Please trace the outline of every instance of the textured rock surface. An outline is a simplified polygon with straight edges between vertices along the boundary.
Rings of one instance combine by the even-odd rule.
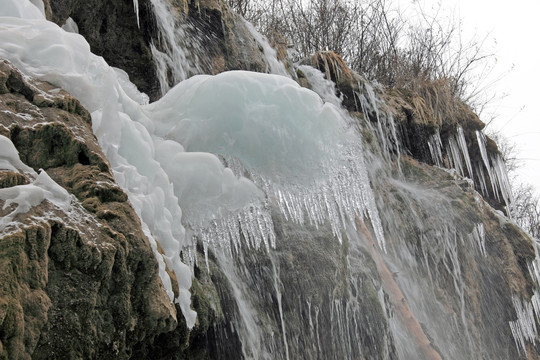
[[[202,46],[206,52],[201,58],[209,60],[202,72],[214,74],[228,70],[246,70],[260,72],[266,72],[266,65],[264,61],[262,51],[253,37],[247,30],[241,17],[231,11],[225,1],[216,0],[191,1],[192,6],[189,12],[188,21],[193,23],[197,33],[204,33],[209,35],[203,41]]]
[[[217,261],[227,275],[215,275],[216,268],[211,261],[211,277],[218,291],[224,319],[209,329],[207,336],[210,359],[235,359],[241,348],[247,357],[262,357],[269,354],[275,359],[297,358],[310,359],[343,359],[452,358],[457,359],[478,358],[503,359],[520,357],[508,324],[518,318],[511,299],[515,296],[529,300],[533,294],[534,286],[527,267],[535,257],[531,241],[524,233],[490,206],[466,181],[457,179],[444,170],[430,166],[404,155],[401,159],[402,174],[397,179],[387,174],[379,174],[373,182],[389,252],[384,254],[375,244],[370,224],[359,221],[357,235],[350,231],[341,245],[326,226],[300,225],[287,220],[274,208],[273,216],[278,246],[270,252],[244,249],[230,258],[216,253]],[[483,224],[485,234],[483,246],[471,235],[479,224]],[[253,318],[257,325],[249,337],[243,331]],[[531,346],[528,350],[528,358],[538,358],[538,350]],[[408,339],[405,343],[395,335],[400,332]],[[404,352],[403,346],[412,346],[412,353]]]
[[[471,358],[483,357],[493,359],[519,358],[508,323],[516,319],[516,313],[512,304],[512,297],[516,295],[528,300],[533,294],[534,285],[526,266],[536,257],[531,242],[525,233],[499,214],[474,190],[465,182],[458,181],[444,171],[406,157],[402,161],[403,181],[380,181],[375,186],[391,257],[386,260],[396,273],[396,280],[409,302],[416,305],[416,313],[423,325],[426,335],[451,358],[457,358],[456,354]],[[478,224],[483,224],[485,231],[485,255],[481,251],[480,246],[470,235]],[[418,293],[422,288],[414,283],[432,287],[432,291]],[[428,320],[432,311],[437,322],[429,324]],[[539,355],[534,349],[529,354],[535,358]],[[437,331],[438,322],[442,328]],[[454,325],[459,329],[454,333]]]
[[[157,79],[150,46],[151,39],[155,37],[156,24],[154,19],[150,0],[139,0],[139,11],[140,27],[138,27],[136,14],[132,0],[101,0],[95,1],[73,0],[49,0],[50,14],[46,17],[59,25],[65,24],[66,20],[71,17],[77,25],[80,33],[89,43],[94,54],[103,56],[109,65],[120,68],[128,73],[132,82],[136,84],[141,91],[146,93],[151,97],[157,96],[159,92],[159,84]]]
[[[25,78],[6,62],[0,62],[0,134],[11,138],[18,150],[22,160],[37,170],[42,168],[59,184],[77,197],[72,200],[74,210],[68,215],[47,201],[14,218],[14,222],[3,229],[0,244],[0,356],[12,359],[89,358],[128,358],[136,344],[150,341],[158,334],[173,330],[177,324],[175,307],[171,304],[163,289],[157,273],[157,264],[149,245],[140,228],[139,222],[124,193],[114,182],[108,163],[91,131],[89,114],[76,100],[60,89]],[[2,170],[0,177],[3,188],[26,183],[25,175]]]
[[[147,93],[152,101],[160,97],[159,84],[149,44],[154,43],[158,49],[164,50],[159,38],[152,2],[148,0],[139,0],[139,11],[140,27],[138,27],[132,0],[101,0],[97,1],[69,0],[49,0],[46,8],[51,8],[47,18],[62,26],[70,16],[78,26],[80,34],[84,36],[89,43],[93,53],[103,56],[109,65],[117,67],[127,72],[132,82],[143,92]],[[267,66],[264,59],[262,50],[247,29],[241,18],[232,12],[224,0],[202,0],[200,1],[170,1],[170,5],[178,15],[177,21],[185,26],[185,50],[197,58],[197,66],[200,73],[215,74],[228,70],[242,69],[261,72],[265,72]],[[175,84],[174,80],[170,79],[170,86]]]

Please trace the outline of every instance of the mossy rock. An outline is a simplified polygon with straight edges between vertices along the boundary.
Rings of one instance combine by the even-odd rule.
[[[0,170],[0,189],[4,188],[15,187],[13,186],[23,185],[28,183],[28,179],[23,175],[20,173],[7,170]]]

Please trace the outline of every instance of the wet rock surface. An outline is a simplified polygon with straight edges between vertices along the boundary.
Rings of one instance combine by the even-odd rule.
[[[77,24],[80,33],[90,44],[92,52],[103,57],[109,65],[120,68],[128,73],[131,81],[152,100],[157,100],[162,96],[150,44],[154,44],[160,51],[165,51],[166,44],[160,39],[152,2],[148,0],[139,0],[139,26],[132,0],[103,0],[90,2],[75,0],[49,0],[46,6],[48,19],[60,25],[64,25],[69,17]],[[216,74],[228,70],[245,70],[265,72],[267,67],[262,50],[247,29],[242,19],[230,10],[226,2],[217,0],[180,2],[172,1],[168,5],[178,15],[176,20],[185,32],[184,46],[187,54],[196,54],[197,70],[192,73]],[[172,86],[178,81],[170,76],[169,85]]]
[[[482,199],[467,180],[435,167],[425,140],[438,131],[445,141],[460,125],[472,160],[482,162],[474,134],[484,126],[468,108],[460,108],[457,117],[445,124],[414,94],[403,91],[387,93],[388,113],[394,115],[402,144],[388,137],[388,149],[381,149],[374,126],[380,119],[376,110],[359,108],[359,95],[367,86],[333,56],[312,61],[336,83],[345,106],[363,122],[364,143],[375,155],[390,151],[391,170],[374,157],[367,160],[375,169],[371,176],[389,253],[381,252],[372,240],[373,228],[359,215],[356,228],[343,228],[343,243],[338,242],[328,225],[297,224],[285,218],[274,204],[271,212],[278,245],[271,250],[243,248],[231,255],[210,249],[208,264],[201,245],[198,249],[192,288],[192,305],[199,315],[194,328],[189,332],[178,307],[169,301],[157,273],[157,263],[124,191],[115,184],[109,165],[91,131],[91,117],[75,98],[54,86],[27,78],[7,63],[0,62],[0,134],[13,140],[22,161],[36,171],[43,170],[74,197],[69,215],[46,200],[25,214],[19,214],[0,235],[0,358],[72,359],[83,358],[219,359],[257,358],[288,359],[341,359],[450,358],[460,359],[477,358],[504,359],[521,357],[508,326],[517,316],[512,297],[530,299],[536,289],[528,269],[535,256],[530,238]],[[139,0],[140,24],[138,28],[132,1],[104,1],[46,0],[47,17],[61,25],[71,16],[96,53],[129,73],[133,82],[154,99],[160,96],[149,44],[157,39],[150,1]],[[206,35],[192,45],[204,48],[199,70],[209,74],[234,69],[266,71],[262,52],[244,26],[222,1],[174,2],[179,18],[188,24],[187,36]],[[31,174],[0,169],[0,188],[10,188],[32,182]],[[527,357],[538,358],[538,350],[529,343]],[[487,193],[490,204],[502,208],[502,201]],[[496,144],[488,139],[487,152],[497,154]],[[0,201],[1,217],[12,210]]]
[[[451,175],[440,169],[428,166],[407,156],[401,160],[404,178],[388,182],[378,182],[375,186],[389,248],[389,256],[385,257],[388,265],[397,273],[396,280],[421,323],[426,334],[445,358],[469,358],[483,357],[495,359],[520,358],[508,322],[515,320],[517,315],[512,303],[513,295],[528,299],[533,295],[534,283],[525,264],[531,264],[536,255],[529,237],[495,210],[471,187],[465,188]],[[539,356],[536,349],[529,352],[533,359]]]

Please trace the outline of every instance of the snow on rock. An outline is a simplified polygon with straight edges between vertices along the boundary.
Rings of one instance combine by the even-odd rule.
[[[4,136],[0,135],[0,169],[16,171],[20,170],[26,173],[36,175],[33,169],[22,162],[19,157],[18,152],[14,145],[10,139]]]
[[[71,206],[71,197],[69,193],[50,178],[46,172],[42,170],[38,176],[33,169],[24,164],[20,159],[13,143],[6,137],[0,135],[0,169],[5,169],[14,171],[21,170],[31,175],[36,178],[29,184],[0,189],[0,200],[5,201],[2,210],[8,209],[14,205],[14,209],[0,219],[0,231],[10,224],[17,214],[26,213],[33,207],[38,205],[46,199],[60,209],[66,211],[70,210]]]
[[[30,1],[42,14],[44,18],[45,16],[45,5],[43,0],[30,0]]]
[[[68,32],[77,33],[78,35],[79,31],[78,26],[76,22],[70,17],[68,17],[64,25],[62,25],[62,29],[63,29]]]
[[[43,2],[40,0],[31,2],[26,0],[22,1],[6,0],[0,0],[0,16],[6,16],[22,18],[27,19],[45,19],[44,13],[39,9],[43,7]]]
[[[82,36],[64,31],[56,25],[45,20],[2,17],[0,31],[0,56],[9,60],[21,71],[65,89],[80,100],[83,105],[92,113],[93,129],[111,165],[118,184],[124,188],[137,213],[141,218],[145,232],[148,237],[160,265],[160,275],[168,293],[172,296],[173,292],[163,261],[176,273],[180,290],[179,302],[188,326],[192,327],[195,323],[196,314],[190,307],[189,289],[191,285],[191,273],[188,267],[180,261],[180,251],[185,242],[185,231],[179,220],[182,213],[167,175],[153,157],[154,153],[153,144],[149,133],[141,123],[152,125],[142,114],[139,104],[127,94],[114,69],[108,66],[104,59],[91,53],[89,45]],[[10,7],[23,7],[14,0],[9,2]],[[159,251],[154,238],[164,251],[163,258]]]

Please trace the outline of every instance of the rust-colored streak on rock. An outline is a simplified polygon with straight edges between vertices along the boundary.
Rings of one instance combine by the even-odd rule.
[[[359,232],[368,240],[368,251],[375,263],[382,282],[383,287],[396,311],[400,319],[412,336],[425,358],[431,360],[442,360],[441,356],[433,346],[425,334],[420,324],[414,315],[407,302],[401,290],[393,277],[391,272],[386,265],[380,253],[379,249],[365,225],[357,216],[356,220],[359,227]]]

